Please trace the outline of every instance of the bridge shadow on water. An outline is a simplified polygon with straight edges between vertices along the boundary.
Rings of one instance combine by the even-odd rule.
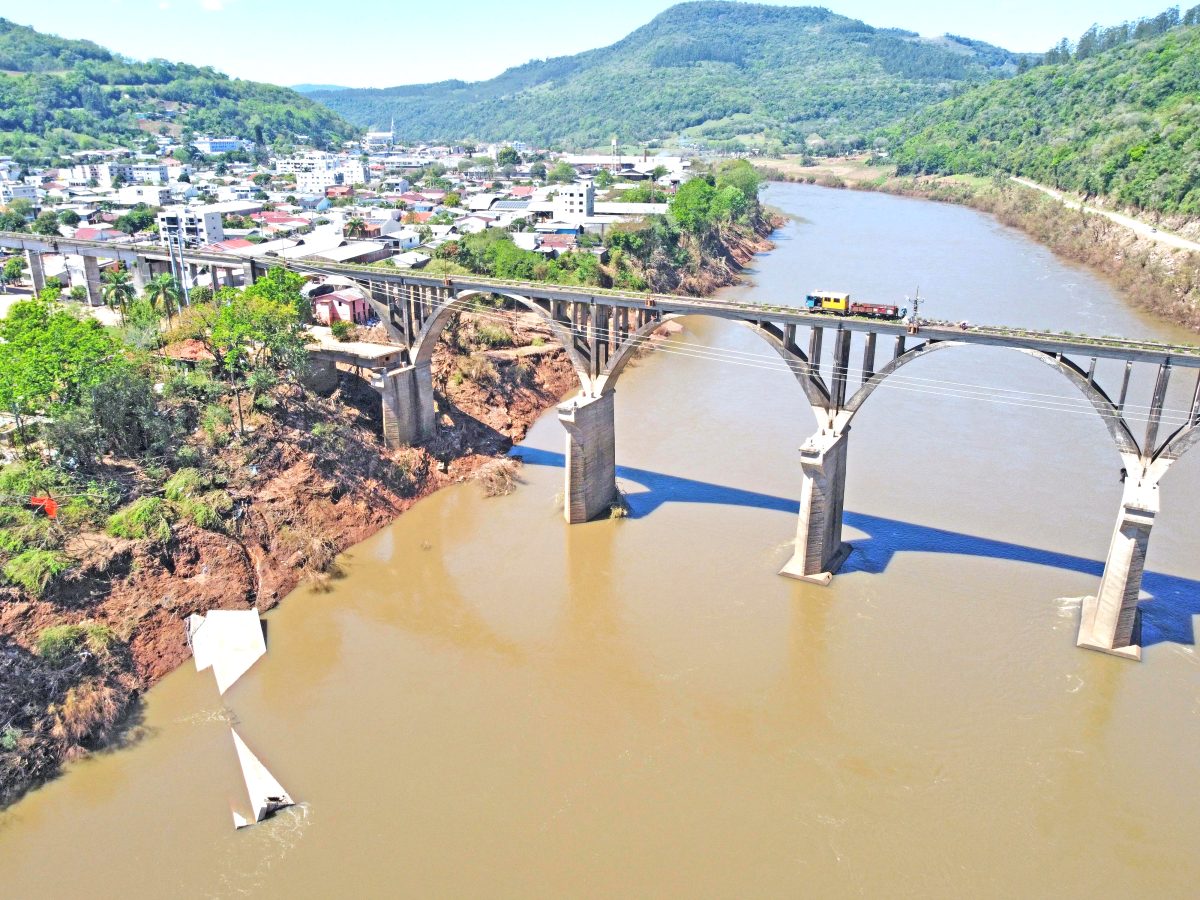
[[[902,552],[940,553],[1006,560],[1040,565],[1093,576],[1098,582],[1103,570],[1103,561],[860,513],[846,511],[844,523],[868,535],[853,541],[855,550],[840,571],[879,574],[885,571],[895,555]],[[638,484],[647,490],[627,495],[631,519],[643,518],[667,502],[740,506],[798,515],[797,500],[630,467],[617,466],[617,478]],[[1166,642],[1195,645],[1192,616],[1200,615],[1200,581],[1146,570],[1142,587],[1153,599],[1142,603],[1142,646]],[[565,454],[530,447],[517,447],[512,453],[530,465],[564,468]]]

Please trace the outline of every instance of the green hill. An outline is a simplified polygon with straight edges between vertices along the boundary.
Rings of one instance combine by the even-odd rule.
[[[164,127],[270,141],[305,133],[317,146],[339,141],[353,135],[356,129],[330,110],[286,88],[228,77],[212,69],[155,60],[143,63],[126,60],[88,41],[66,40],[0,18],[0,152],[36,157],[77,149],[126,143]]]
[[[694,2],[676,5],[613,45],[572,56],[532,61],[482,83],[455,81],[377,89],[354,89],[308,94],[362,127],[385,127],[394,119],[397,132],[411,140],[520,139],[545,144],[562,141],[578,145],[607,144],[614,134],[627,143],[682,133],[701,140],[798,145],[814,133],[831,140],[854,139],[960,90],[961,86],[1015,71],[1017,58],[1006,50],[952,35],[928,41],[910,32],[878,29],[818,7],[788,7],[726,2]]]
[[[989,174],[996,171],[1019,174],[1050,185],[1087,194],[1106,196],[1125,207],[1200,216],[1200,27],[1181,24],[1154,38],[1139,40],[1081,59],[1039,67],[1019,76],[977,87],[920,113],[890,131],[899,174],[952,173]],[[1196,22],[1200,14],[1193,9],[1181,21]]]

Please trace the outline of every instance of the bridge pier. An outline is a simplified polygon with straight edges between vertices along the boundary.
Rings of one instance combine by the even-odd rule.
[[[45,276],[41,253],[37,251],[30,250],[26,250],[25,254],[30,274],[33,291],[35,295],[41,292],[45,287]]]
[[[564,515],[569,525],[585,522],[608,513],[618,498],[615,471],[615,411],[614,394],[610,392],[598,397],[588,397],[581,393],[558,407],[558,416],[566,431]]]
[[[839,434],[822,432],[810,438],[800,450],[803,477],[797,533],[794,554],[779,574],[807,582],[828,585],[851,551],[851,546],[842,541],[848,426]]]
[[[139,258],[136,263],[129,267],[133,285],[139,296],[144,293],[147,285],[152,276],[150,267],[148,262],[144,261]]]
[[[99,266],[99,261],[96,257],[84,255],[82,259],[88,303],[92,306],[98,306],[103,303],[102,288]]]
[[[1077,646],[1137,660],[1141,659],[1139,598],[1149,537],[1159,506],[1159,490],[1156,483],[1138,482],[1131,476],[1125,482],[1121,510],[1116,523],[1097,595],[1083,598]]]
[[[433,436],[436,426],[436,413],[430,363],[426,361],[387,372],[382,377],[382,382],[376,386],[381,393],[383,404],[383,430],[385,445],[391,449],[419,443]]]

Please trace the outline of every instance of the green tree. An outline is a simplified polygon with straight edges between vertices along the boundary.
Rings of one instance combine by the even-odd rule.
[[[89,386],[99,382],[125,363],[119,343],[94,319],[80,318],[63,308],[37,299],[15,303],[0,324],[0,407],[12,413],[24,438],[24,423],[30,415],[41,413],[55,414],[57,410],[79,404]]]
[[[545,180],[547,177],[547,168],[543,162],[539,161],[532,164],[530,168],[531,177],[540,180]]]
[[[575,170],[567,162],[560,162],[548,173],[548,180],[557,183],[569,183],[574,181],[576,176]]]
[[[366,226],[366,222],[362,217],[354,216],[347,220],[344,227],[344,232],[347,237],[359,237],[364,233]]]
[[[240,433],[244,435],[241,395],[248,388],[255,392],[281,374],[293,378],[304,370],[307,361],[305,320],[306,308],[298,289],[304,278],[275,267],[252,286],[240,291],[229,289],[219,292],[216,303],[197,308],[204,327],[202,340],[215,358],[218,370],[228,378],[236,397]]]
[[[455,208],[461,206],[462,200],[461,195],[457,192],[449,192],[443,200],[443,205]]]
[[[179,308],[180,289],[177,281],[171,273],[163,273],[152,278],[146,285],[145,296],[155,311],[166,315],[169,324],[174,312]]]
[[[606,169],[600,169],[595,175],[593,180],[596,187],[602,188],[607,188],[612,185],[614,179],[612,173]]]
[[[699,177],[688,181],[681,186],[669,205],[669,214],[682,230],[694,234],[703,233],[712,223],[712,213],[711,208],[716,189],[703,178]]]
[[[3,283],[6,293],[8,285],[15,283],[22,277],[24,266],[24,258],[17,256],[8,260],[0,270],[0,282]]]
[[[506,146],[500,149],[497,154],[495,162],[499,166],[515,166],[520,164],[522,160],[520,155],[514,148]]]
[[[106,271],[102,277],[103,282],[102,295],[105,302],[110,309],[114,308],[119,310],[122,322],[125,320],[128,307],[136,298],[136,291],[132,281],[131,273],[124,268]]]
[[[724,161],[717,169],[716,186],[719,190],[726,187],[731,187],[737,190],[744,199],[747,205],[757,203],[758,196],[764,182],[762,176],[747,160],[741,159]]]
[[[38,215],[30,229],[35,233],[50,236],[59,234],[59,224],[58,217],[51,211],[47,210]]]
[[[80,216],[74,210],[64,209],[58,213],[57,219],[60,224],[70,226],[75,226],[79,224],[80,220]]]

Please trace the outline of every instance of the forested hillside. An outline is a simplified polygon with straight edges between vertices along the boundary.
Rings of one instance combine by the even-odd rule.
[[[1200,26],[1200,7],[1181,16],[1175,9],[1153,20],[1144,32],[1165,32],[1139,41],[1137,28],[1090,29],[1073,50],[1065,41],[1049,58],[1064,61],[1038,67],[1017,77],[981,86],[917,114],[890,131],[899,174],[1004,172],[1022,175],[1053,186],[1093,196],[1102,195],[1123,206],[1171,214],[1200,215]]]
[[[303,133],[320,146],[352,136],[356,130],[332,111],[286,88],[230,78],[213,70],[158,60],[142,63],[125,60],[88,41],[64,40],[0,18],[0,152],[35,158],[73,149],[124,143],[164,127],[238,136],[267,142]]]
[[[606,144],[614,134],[627,143],[682,133],[693,139],[798,146],[813,134],[830,141],[852,141],[919,108],[949,96],[961,86],[1016,71],[1017,57],[999,48],[951,35],[929,41],[909,32],[878,29],[818,7],[786,7],[724,2],[698,2],[676,5],[614,45],[572,56],[533,61],[482,83],[455,81],[380,89],[353,89],[309,94],[362,127],[386,127],[392,121],[406,139],[454,140],[469,137],[583,145]]]

